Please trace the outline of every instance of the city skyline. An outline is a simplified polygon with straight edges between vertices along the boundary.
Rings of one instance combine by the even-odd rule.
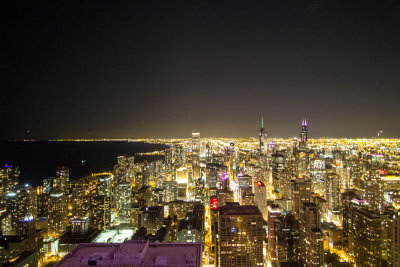
[[[76,3],[70,2],[41,4],[6,1],[3,9],[1,34],[5,40],[0,44],[3,54],[0,60],[0,85],[2,89],[0,122],[6,126],[0,134],[0,140],[31,138],[121,138],[188,137],[193,129],[201,131],[203,136],[224,137],[253,136],[263,116],[267,135],[273,137],[289,137],[297,135],[297,124],[304,117],[310,120],[310,137],[374,137],[382,129],[384,137],[400,137],[399,113],[396,101],[399,97],[400,25],[400,4],[396,1],[310,1],[283,2],[259,1],[246,2],[234,1],[177,1]]]

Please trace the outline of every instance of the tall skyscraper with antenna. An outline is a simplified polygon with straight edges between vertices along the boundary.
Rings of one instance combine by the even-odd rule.
[[[306,152],[307,150],[308,131],[307,126],[307,121],[308,120],[304,119],[302,121],[302,129],[300,133],[299,148],[301,152]]]
[[[259,162],[261,165],[262,159],[264,143],[264,140],[266,136],[266,135],[263,123],[263,119],[262,117],[261,129],[260,127],[259,134]]]
[[[298,174],[300,177],[308,175],[307,170],[308,172],[308,156],[307,145],[308,137],[307,120],[303,118],[302,123],[302,128],[300,132],[299,148],[298,159]]]

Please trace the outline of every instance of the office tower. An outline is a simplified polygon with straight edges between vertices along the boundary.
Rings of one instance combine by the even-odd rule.
[[[171,181],[172,179],[172,174],[174,170],[174,149],[175,148],[171,147],[164,150],[165,152],[164,156],[165,172],[167,177],[166,179],[167,181]]]
[[[114,185],[115,187],[115,205],[117,214],[116,221],[119,223],[125,223],[129,224],[131,223],[131,219],[132,197],[132,183],[126,182],[121,182]]]
[[[218,235],[219,237],[218,244],[219,266],[223,267],[238,266],[263,266],[263,240],[264,236],[262,215],[256,206],[242,206],[233,204],[229,204],[219,208]]]
[[[210,260],[210,264],[212,263],[218,266],[219,259],[218,258],[218,220],[219,222],[218,211],[219,205],[217,196],[211,196],[209,206],[210,206],[209,215],[209,223],[210,229],[206,229],[207,231],[208,236],[210,240],[211,241],[209,245],[208,245],[211,258]]]
[[[70,190],[71,192],[69,200],[69,204],[72,204],[72,212],[69,212],[69,219],[75,216],[82,217],[90,217],[92,212],[91,205],[92,199],[97,195],[98,175],[93,174],[88,176],[81,178],[73,183]],[[99,176],[102,177],[102,175]]]
[[[302,129],[300,133],[299,145],[299,149],[297,157],[298,157],[298,162],[297,167],[299,176],[307,176],[308,174],[308,151],[307,147],[308,135],[307,122],[305,118],[302,122]]]
[[[176,181],[167,181],[163,183],[164,193],[163,200],[166,202],[174,201],[178,199],[178,186]]]
[[[325,198],[327,202],[329,212],[330,211],[331,212],[340,210],[340,195],[339,178],[337,174],[330,171],[327,171],[327,172],[324,177],[325,185]]]
[[[370,209],[378,212],[382,212],[384,209],[384,183],[382,180],[378,170],[368,170],[366,174],[365,176],[364,174],[365,188],[365,195]]]
[[[1,194],[5,194],[11,191],[12,191],[13,187],[17,185],[18,185],[19,181],[20,172],[19,167],[15,167],[6,164],[1,168],[0,169],[0,177],[1,187],[0,192]]]
[[[200,174],[200,133],[195,130],[192,134],[192,170],[193,175],[192,179],[196,179],[201,177]],[[189,183],[193,182],[191,181],[193,180],[189,180]]]
[[[302,248],[299,247],[299,223],[296,219],[292,213],[288,212],[286,215],[282,215],[281,226],[281,231],[278,232],[277,241],[277,254],[279,263],[288,262],[295,262],[299,261],[298,254],[301,254],[297,251]]]
[[[209,163],[206,165],[206,185],[210,188],[217,187],[218,177],[218,170],[219,164]]]
[[[290,172],[290,169],[286,167],[279,175],[279,194],[276,195],[283,199],[290,199],[291,195],[291,184],[292,176]]]
[[[112,197],[112,191],[113,177],[112,173],[106,173],[108,174],[101,175],[98,177],[97,190],[97,195],[102,196]]]
[[[203,179],[201,178],[195,179],[194,201],[199,201],[203,203],[205,202],[207,195],[206,197],[205,183]]]
[[[254,200],[255,204],[263,215],[264,220],[267,220],[268,218],[267,213],[268,215],[267,196],[267,189],[264,183],[260,181],[255,181],[254,194]]]
[[[310,161],[310,175],[312,179],[313,187],[313,191],[321,195],[325,193],[324,176],[326,170],[325,161],[324,159],[317,157],[311,160]]]
[[[367,205],[366,201],[361,199],[355,190],[346,190],[345,192],[341,194],[341,200],[342,204],[341,208],[342,218],[342,224],[344,237],[346,238],[350,235],[349,234],[351,223],[351,210],[352,212],[351,206],[355,204],[364,205],[362,204]]]
[[[55,191],[50,194],[49,201],[48,228],[48,232],[50,236],[58,236],[66,230],[67,216],[68,209],[67,208],[67,196],[61,191]]]
[[[101,195],[100,195],[93,198],[91,208],[92,206],[93,211],[90,220],[92,227],[99,230],[103,230],[107,229],[110,225],[111,221],[111,198],[107,196]]]
[[[12,191],[14,186],[15,186],[19,183],[19,179],[20,171],[18,167],[14,167],[10,165],[6,165],[2,168],[0,168],[0,211],[4,211],[6,203],[5,202],[5,198],[6,194]]]
[[[302,203],[307,202],[311,202],[312,191],[311,188],[311,179],[309,178],[298,178],[296,179],[291,181],[292,187],[292,194],[291,198],[293,203],[292,205],[292,209],[293,213],[296,217],[298,219],[300,218],[300,214],[302,207]]]
[[[186,167],[182,167],[177,169],[176,170],[176,182],[179,184],[185,184],[185,186],[188,182],[188,171]]]
[[[56,176],[54,180],[53,181],[53,189],[62,191],[63,193],[67,194],[68,192],[69,174],[69,170],[67,167],[61,166],[63,167],[59,167],[56,171]]]
[[[266,139],[266,135],[263,123],[263,119],[262,117],[261,129],[260,127],[259,134],[259,153],[258,158],[260,166],[261,166],[263,161],[264,147],[264,140]]]
[[[312,201],[317,207],[320,213],[321,220],[326,221],[328,221],[329,217],[328,211],[328,207],[327,200],[325,199],[321,196],[317,194],[313,194],[312,197]]]
[[[193,212],[196,205],[202,204],[199,202],[193,202],[178,200],[174,201],[169,202],[169,217],[170,215],[173,219],[175,216],[178,221],[183,219],[184,218],[185,218],[187,212]]]
[[[278,261],[278,238],[282,229],[282,219],[281,212],[279,208],[279,206],[272,204],[268,209],[268,254],[269,258],[272,263],[277,263]]]
[[[35,218],[28,211],[25,215],[22,221],[22,232],[17,235],[1,235],[0,238],[0,266],[38,266],[38,263],[40,252],[43,246],[43,240],[41,231],[36,231],[35,222]]]
[[[272,155],[272,184],[274,192],[279,195],[280,191],[280,185],[281,173],[284,171],[285,167],[285,157],[283,152],[277,152]]]
[[[238,192],[238,198],[240,205],[255,205],[254,200],[254,195],[252,192],[252,187],[241,187],[235,192]]]
[[[158,230],[162,226],[164,217],[164,207],[162,206],[149,206],[145,207],[142,207],[140,211],[139,212],[139,227],[143,227],[146,228],[147,232],[155,234]]]
[[[400,267],[400,212],[396,212],[398,213],[394,216],[393,223],[393,266],[396,267]]]
[[[351,215],[352,213],[349,235],[349,250],[354,256],[357,266],[383,266],[381,261],[382,255],[382,241],[381,239],[383,221],[384,216],[374,211],[366,209],[359,205],[351,205]]]
[[[333,167],[334,174],[335,172],[337,174],[339,178],[340,190],[343,191],[347,189],[351,188],[350,173],[350,169],[351,168],[347,167],[347,162],[345,161],[341,161],[337,160],[335,165],[331,166]]]
[[[185,218],[179,221],[177,237],[177,243],[192,242],[196,242],[201,243],[203,242],[204,220],[204,205],[195,205],[194,211],[187,213]]]
[[[324,261],[323,242],[323,234],[321,230],[321,225],[320,214],[318,208],[314,203],[305,202],[302,204],[302,208],[300,218],[300,237],[299,235],[301,262],[306,266],[314,266],[316,267],[323,266]]]
[[[31,214],[35,219],[37,216],[37,194],[36,190],[31,187],[27,186],[28,187],[22,186],[17,186],[14,191],[12,191],[6,194],[6,209],[11,215],[11,227],[10,231],[16,235],[21,235],[24,231],[23,221],[27,213]]]
[[[176,145],[175,148],[173,156],[173,160],[174,162],[175,168],[178,168],[186,165],[186,152],[183,146],[181,145]]]
[[[308,135],[307,122],[305,118],[303,121],[302,119],[302,128],[300,133],[299,148],[300,151],[306,153],[307,151],[307,147]]]
[[[218,204],[219,206],[223,206],[230,202],[234,202],[234,192],[229,190],[221,189],[223,190],[218,190],[218,195],[217,193],[218,200]]]

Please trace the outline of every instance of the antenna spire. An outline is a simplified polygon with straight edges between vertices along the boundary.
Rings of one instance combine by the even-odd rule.
[[[260,128],[264,128],[263,123],[263,116],[262,118],[262,127]]]

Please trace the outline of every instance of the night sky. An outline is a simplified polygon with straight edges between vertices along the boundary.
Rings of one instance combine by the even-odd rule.
[[[272,1],[152,1],[2,1],[0,9],[0,111],[0,139],[65,137],[94,138],[189,137],[194,128],[209,137],[239,137],[256,136],[263,116],[267,135],[275,137],[289,137],[298,135],[303,117],[308,117],[310,137],[373,137],[381,129],[386,137],[400,137],[400,2],[392,0]]]

